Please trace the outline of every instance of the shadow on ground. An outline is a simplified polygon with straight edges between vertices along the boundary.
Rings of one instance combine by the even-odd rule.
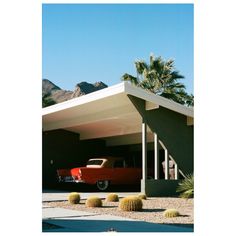
[[[147,209],[143,208],[142,211],[143,212],[162,212],[166,210],[167,209]]]
[[[61,184],[57,184],[49,186],[45,186],[42,191],[44,193],[51,193],[61,191],[65,191],[74,192],[72,191],[79,192],[101,192],[94,186],[84,184],[66,183],[59,183]],[[113,186],[110,186],[108,190],[102,192],[140,192],[140,185],[117,185]]]

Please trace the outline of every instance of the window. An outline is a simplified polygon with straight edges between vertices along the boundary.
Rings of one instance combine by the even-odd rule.
[[[89,160],[87,163],[87,165],[101,165],[103,162],[103,160]]]

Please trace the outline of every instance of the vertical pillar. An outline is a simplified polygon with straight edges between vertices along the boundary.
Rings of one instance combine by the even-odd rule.
[[[169,156],[168,151],[169,150],[165,149],[165,180],[168,180],[169,178]]]
[[[142,178],[144,181],[145,182],[147,178],[147,125],[144,119],[142,122]]]
[[[179,171],[177,163],[175,163],[175,180],[178,180],[179,178]]]
[[[158,137],[156,133],[154,133],[154,178],[155,180],[159,179],[159,167],[160,163],[159,158],[159,142]]]

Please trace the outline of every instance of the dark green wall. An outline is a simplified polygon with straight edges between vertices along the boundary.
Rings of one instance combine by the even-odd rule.
[[[193,173],[193,126],[187,126],[187,118],[183,115],[170,110],[160,106],[158,109],[151,110],[147,111],[145,109],[145,101],[136,97],[128,95],[128,96],[138,111],[152,131],[157,133],[160,139],[168,149],[170,155],[175,159],[178,164],[180,169],[186,174],[189,173]]]
[[[68,131],[62,130],[55,130],[53,131],[49,131],[43,132],[43,157],[42,161],[43,173],[43,185],[50,185],[55,184],[56,180],[55,175],[56,177],[56,169],[61,168],[66,168],[71,166],[74,161],[78,158],[79,150],[79,145],[78,147],[79,139],[79,135]],[[51,160],[54,160],[52,165]]]
[[[166,180],[162,179],[156,180],[152,179],[144,181],[142,178],[141,183],[141,192],[145,193],[148,197],[175,197],[173,196],[177,197],[179,195],[176,191],[177,185],[178,187],[179,180]]]
[[[83,163],[81,164],[85,165],[88,159],[101,156],[107,155],[106,152],[106,143],[104,140],[100,139],[90,139],[92,140],[88,140],[80,141],[79,146],[79,155],[83,157]]]
[[[80,141],[80,137],[79,134],[60,129],[61,130],[56,130],[43,132],[43,152],[42,165],[43,187],[51,187],[55,186],[56,182],[56,170],[62,168],[70,168],[74,167],[85,166],[88,159],[95,156],[105,155],[105,141],[96,139],[97,140],[92,140]],[[52,165],[51,160],[54,160]]]

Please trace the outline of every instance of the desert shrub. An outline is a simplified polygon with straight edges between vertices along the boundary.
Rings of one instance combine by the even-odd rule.
[[[89,197],[88,197],[85,203],[86,206],[89,207],[102,207],[102,201],[99,197],[93,196]]]
[[[80,201],[80,194],[76,192],[73,192],[69,194],[68,199],[69,203],[72,204],[78,204]]]
[[[176,192],[180,192],[180,197],[188,199],[188,198],[192,198],[194,195],[194,178],[192,174],[188,175],[187,174],[186,178],[181,181],[178,186],[176,190]]]
[[[146,194],[139,194],[138,197],[143,200],[146,200],[147,198]]]
[[[119,199],[118,195],[114,193],[111,193],[107,195],[106,200],[108,202],[115,202],[119,201]]]
[[[141,211],[142,209],[142,205],[143,207],[142,201],[139,197],[135,196],[129,196],[127,197],[126,197],[122,199],[121,200],[119,205],[119,209],[123,210],[124,211]]]
[[[163,214],[165,218],[166,217],[168,218],[175,217],[176,217],[180,215],[180,213],[175,209],[168,209],[166,210],[165,210]]]

